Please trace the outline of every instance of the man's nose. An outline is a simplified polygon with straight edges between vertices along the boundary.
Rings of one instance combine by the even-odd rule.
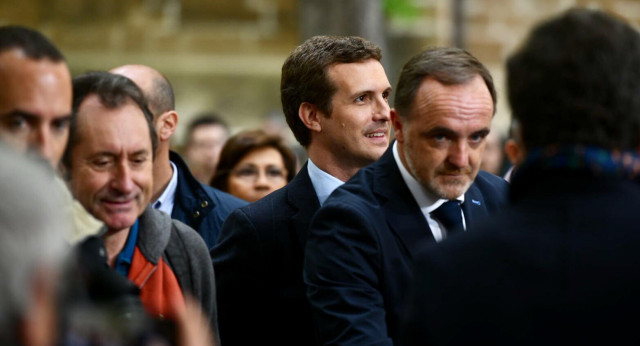
[[[469,149],[467,143],[464,141],[454,141],[450,147],[449,150],[447,161],[451,164],[458,168],[462,168],[468,166],[469,162]]]
[[[374,121],[390,121],[390,107],[388,101],[388,100],[381,96],[379,96],[376,100],[374,108],[373,117]]]
[[[115,166],[111,183],[111,187],[123,194],[127,194],[131,193],[134,189],[135,185],[132,178],[131,171],[130,167],[124,162],[118,164]]]
[[[33,130],[31,138],[29,140],[29,145],[31,149],[50,162],[54,168],[58,165],[57,158],[55,154],[56,150],[55,150],[51,131],[47,128],[44,125]]]

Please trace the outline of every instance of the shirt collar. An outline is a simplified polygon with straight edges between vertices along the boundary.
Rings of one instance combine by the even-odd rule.
[[[137,243],[138,233],[138,227],[139,223],[137,219],[136,222],[132,225],[124,247],[117,257],[116,262],[114,268],[115,271],[127,278],[129,271],[134,253],[135,247]]]
[[[177,188],[178,182],[178,171],[176,165],[170,161],[172,167],[173,173],[168,185],[160,196],[156,201],[152,203],[153,208],[157,209],[171,216],[174,204],[174,200]]]
[[[340,180],[317,167],[309,158],[308,160],[308,165],[307,165],[309,177],[313,186],[319,201],[320,205],[322,206],[331,193],[340,186],[344,183]]]
[[[393,155],[402,177],[404,181],[423,213],[430,213],[448,200],[445,199],[441,199],[431,193],[420,184],[407,170],[401,160],[399,155],[396,141],[393,145]],[[456,198],[462,204],[464,201],[464,194]]]

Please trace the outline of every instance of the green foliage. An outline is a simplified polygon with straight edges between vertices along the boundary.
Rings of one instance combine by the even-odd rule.
[[[388,18],[407,19],[412,19],[418,17],[419,10],[415,4],[415,0],[383,0],[383,7],[384,11]]]

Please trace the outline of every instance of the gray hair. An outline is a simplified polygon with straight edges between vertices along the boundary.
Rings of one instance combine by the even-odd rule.
[[[0,167],[0,278],[0,328],[7,328],[26,312],[35,276],[39,271],[54,272],[60,269],[68,248],[65,239],[69,224],[63,209],[64,201],[60,188],[64,185],[56,185],[53,171],[43,162],[38,162],[28,157],[13,152],[0,143],[0,161],[4,163]]]

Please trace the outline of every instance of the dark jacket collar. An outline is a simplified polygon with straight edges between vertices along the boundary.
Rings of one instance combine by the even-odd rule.
[[[388,225],[402,241],[412,257],[418,254],[423,246],[430,242],[436,241],[421,210],[403,179],[394,157],[392,144],[379,160],[370,167],[373,171],[373,192],[379,196],[380,203],[388,221]],[[482,193],[474,181],[465,194],[465,201],[462,206],[467,227],[488,213]]]
[[[176,165],[178,172],[178,182],[174,202],[174,207],[171,217],[180,220],[197,231],[205,215],[215,207],[215,202],[207,193],[202,185],[191,173],[183,159],[176,153],[170,150],[170,160]]]
[[[296,211],[292,218],[292,224],[298,235],[302,248],[305,247],[309,226],[312,218],[315,213],[320,207],[317,195],[309,177],[307,164],[306,162],[297,174],[287,186],[287,196],[288,202],[292,209]]]
[[[154,264],[157,264],[169,242],[172,224],[171,218],[167,214],[155,209],[148,205],[143,213],[139,218],[139,231],[137,245],[139,249],[146,259]]]
[[[396,163],[393,153],[393,143],[379,160],[370,168],[373,169],[373,190],[375,194],[379,196],[381,206],[387,220],[389,228],[399,237],[412,257],[416,255],[421,247],[428,242],[435,242],[429,226],[412,194],[403,179]]]

